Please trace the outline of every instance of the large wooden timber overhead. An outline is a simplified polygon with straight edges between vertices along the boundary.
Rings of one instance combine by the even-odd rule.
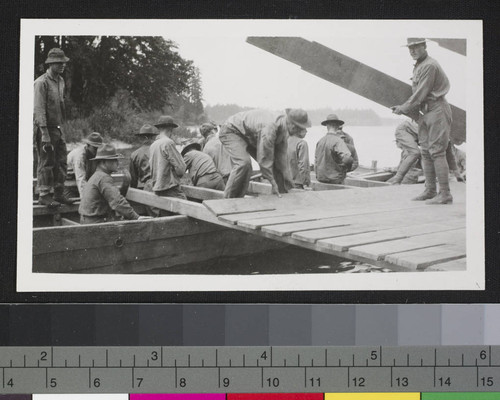
[[[411,86],[393,77],[316,42],[297,37],[248,37],[247,42],[253,45],[300,66],[303,70],[337,85],[386,107],[403,104],[412,94]],[[466,141],[466,112],[458,107],[451,105],[453,118],[451,133],[452,142],[458,145]]]

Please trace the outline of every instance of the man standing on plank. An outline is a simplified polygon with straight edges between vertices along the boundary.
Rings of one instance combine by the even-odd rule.
[[[61,127],[65,119],[65,84],[62,75],[69,59],[60,48],[54,48],[49,51],[45,64],[49,65],[46,72],[34,81],[34,137],[37,153],[37,182],[39,194],[39,203],[50,208],[57,208],[61,203],[68,204],[74,203],[64,193],[64,183],[67,172],[67,150],[64,136]],[[54,195],[50,194],[53,189]]]
[[[271,183],[272,193],[281,197],[281,193],[285,193],[293,187],[288,164],[287,148],[288,134],[306,130],[311,126],[306,110],[298,109],[287,109],[285,114],[276,115],[266,110],[257,109],[238,113],[229,118],[221,128],[219,138],[229,154],[233,164],[233,168],[229,177],[224,194],[224,198],[232,198],[243,197],[247,191],[252,171],[251,157],[258,161],[263,177]]]
[[[449,80],[438,62],[429,56],[426,49],[426,38],[407,38],[407,44],[411,56],[416,62],[413,72],[412,83],[412,95],[404,104],[392,107],[393,113],[398,114],[414,115],[421,114],[418,118],[418,139],[421,149],[423,167],[426,187],[423,193],[413,199],[419,201],[427,200],[425,204],[449,204],[454,201],[450,191],[449,182],[449,169],[446,157],[446,150],[448,146],[452,119],[451,109],[445,97],[450,88]],[[436,176],[439,184],[439,194],[436,189]]]

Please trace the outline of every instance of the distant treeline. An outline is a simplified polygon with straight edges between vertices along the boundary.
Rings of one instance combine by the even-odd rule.
[[[335,114],[348,125],[369,126],[376,126],[383,125],[384,121],[371,109],[350,109],[346,108],[342,109],[323,108],[319,109],[307,110],[312,123],[312,125],[320,125],[327,115],[334,113]],[[205,113],[209,119],[217,123],[221,124],[230,116],[242,111],[251,110],[251,107],[244,107],[234,104],[218,104],[213,106],[207,105],[205,108]]]

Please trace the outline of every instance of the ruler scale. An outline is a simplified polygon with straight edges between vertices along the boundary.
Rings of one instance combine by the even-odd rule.
[[[386,347],[382,346],[364,347],[345,346],[331,347],[285,347],[281,346],[243,347],[137,347],[0,347],[0,394],[25,393],[288,393],[381,392],[500,392],[500,346]]]

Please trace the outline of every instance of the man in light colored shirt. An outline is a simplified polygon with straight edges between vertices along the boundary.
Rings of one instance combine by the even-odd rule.
[[[247,191],[252,171],[251,156],[258,162],[263,177],[271,183],[272,193],[281,197],[281,193],[286,193],[293,185],[288,163],[287,146],[289,133],[306,130],[311,126],[307,113],[300,109],[287,109],[285,114],[277,115],[269,111],[257,109],[238,113],[229,118],[222,126],[219,137],[230,156],[234,166],[229,177],[224,194],[225,198],[243,197]]]
[[[449,169],[446,157],[446,150],[449,144],[452,118],[451,108],[445,97],[450,88],[449,80],[438,62],[429,56],[426,49],[426,38],[407,38],[407,46],[411,56],[416,62],[413,72],[412,83],[412,95],[404,104],[392,107],[393,112],[398,115],[403,114],[411,116],[418,121],[418,139],[421,150],[423,167],[426,187],[423,193],[413,199],[419,201],[426,200],[426,204],[448,204],[454,202],[450,191],[449,182]],[[439,184],[439,194],[436,188],[436,176]]]
[[[96,167],[95,162],[90,161],[90,159],[94,158],[99,147],[103,146],[103,139],[100,133],[94,132],[87,136],[83,141],[85,144],[77,147],[70,152],[67,157],[68,170],[72,170],[75,176],[75,179],[80,197],[82,196],[84,186],[95,171]]]
[[[67,172],[67,151],[65,139],[61,127],[65,119],[65,84],[62,75],[69,59],[60,48],[53,48],[49,52],[45,63],[48,67],[47,71],[34,81],[34,112],[33,116],[34,128],[34,136],[37,153],[37,183],[39,195],[39,203],[51,208],[57,208],[61,203],[68,204],[74,203],[64,193],[64,183]]]
[[[207,154],[201,151],[201,146],[196,140],[189,140],[184,146],[181,152],[192,182],[194,186],[202,187],[222,191],[226,188],[221,174],[217,170],[211,157]]]
[[[222,144],[217,135],[217,126],[213,123],[209,122],[201,125],[200,130],[201,135],[204,137],[204,141],[203,152],[207,154],[212,158],[217,169],[221,174],[225,183],[227,183],[232,167],[231,159],[229,154]]]
[[[159,134],[157,139],[150,145],[149,160],[151,175],[151,188],[154,193],[160,196],[167,197],[175,197],[185,199],[187,198],[180,188],[180,178],[185,174],[186,166],[181,154],[177,151],[175,142],[171,138],[174,129],[178,127],[171,116],[160,116],[158,123],[154,125],[159,129]]]

